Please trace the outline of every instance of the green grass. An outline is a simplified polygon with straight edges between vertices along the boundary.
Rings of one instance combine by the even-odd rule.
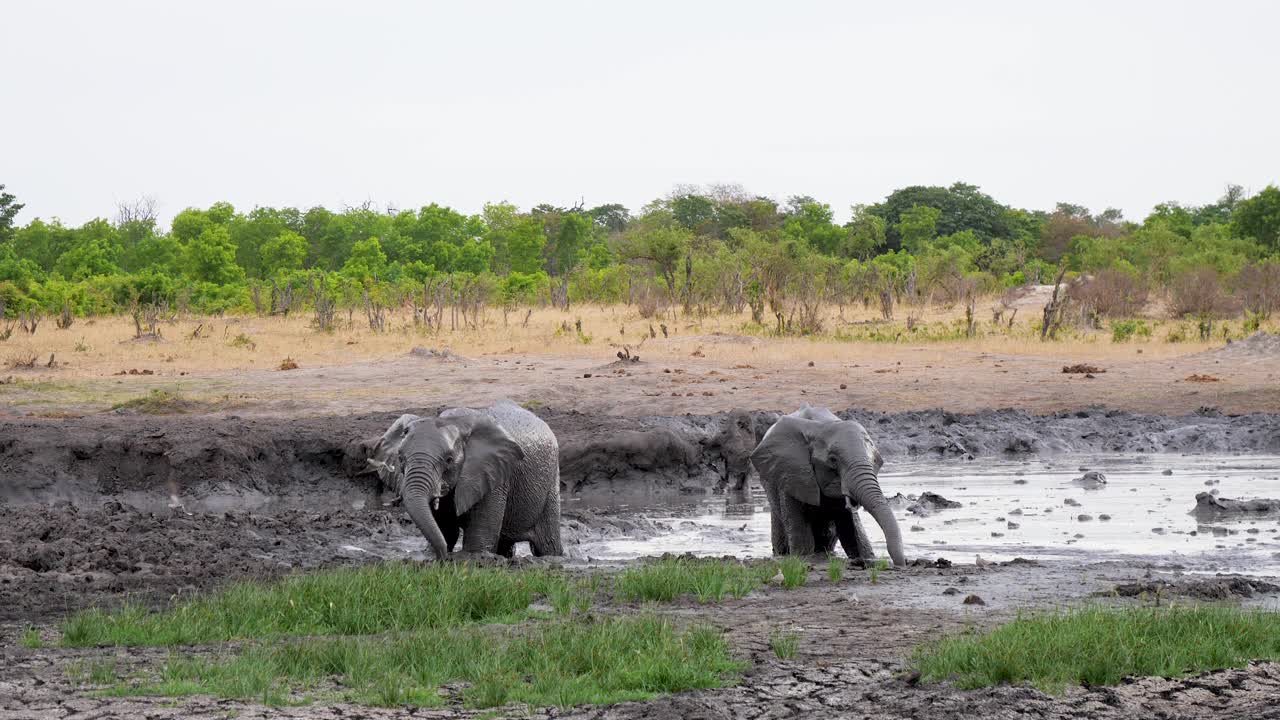
[[[733,659],[718,631],[704,627],[681,629],[667,620],[647,616],[575,619],[559,618],[516,627],[457,627],[371,638],[310,638],[252,647],[235,657],[217,662],[173,656],[152,683],[116,685],[115,694],[185,695],[199,693],[276,705],[335,693],[343,699],[378,706],[440,706],[446,700],[436,691],[441,685],[463,682],[462,700],[468,707],[483,708],[515,703],[558,707],[649,699],[658,694],[726,685],[745,667]]]
[[[272,584],[240,583],[205,597],[189,600],[163,612],[149,612],[137,606],[109,612],[95,609],[74,614],[62,627],[63,646],[129,645],[174,646],[242,639],[303,635],[361,635],[451,626],[480,622],[513,622],[529,617],[529,604],[543,597],[560,613],[588,608],[591,590],[558,573],[537,570],[521,572],[451,563],[417,566],[407,563],[390,563],[372,567],[326,571],[290,577]]]
[[[740,598],[763,586],[777,570],[772,564],[766,563],[751,565],[712,559],[680,558],[663,559],[627,568],[615,580],[615,594],[620,601],[634,600],[668,602],[685,595],[692,595],[700,602],[718,601],[729,595]]]
[[[797,557],[789,556],[784,558],[778,563],[779,569],[783,577],[782,586],[787,589],[794,589],[804,585],[807,581],[808,573],[810,568],[807,560]]]
[[[778,659],[787,660],[794,658],[797,653],[800,638],[798,633],[789,631],[777,632],[770,636],[770,646]]]
[[[833,582],[838,582],[842,580],[845,566],[845,560],[836,556],[831,556],[828,560],[827,573],[828,579]]]
[[[1073,685],[1115,685],[1127,676],[1175,677],[1202,671],[1244,666],[1250,660],[1280,660],[1280,613],[1218,606],[1129,609],[1094,608],[1023,617],[988,632],[954,636],[918,650],[914,660],[924,681],[952,680],[960,688],[976,688],[1004,683],[1032,685],[1051,693]]]
[[[21,646],[31,649],[38,649],[44,646],[41,636],[38,629],[34,627],[28,627],[23,633],[19,640]]]
[[[186,413],[198,404],[178,394],[161,389],[153,389],[146,395],[119,402],[112,405],[111,410],[131,410],[138,413],[160,415]]]
[[[94,685],[108,685],[116,682],[118,677],[115,658],[110,658],[87,661],[81,661],[70,664],[67,669],[68,678],[77,683],[86,683]]]
[[[888,560],[881,558],[876,560],[874,564],[868,569],[869,575],[870,584],[878,584],[880,573],[888,570],[890,566]]]

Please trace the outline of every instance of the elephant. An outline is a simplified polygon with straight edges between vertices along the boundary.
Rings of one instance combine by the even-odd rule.
[[[807,406],[781,418],[770,428],[751,455],[751,462],[758,472],[770,504],[772,518],[771,539],[775,555],[805,555],[831,551],[837,538],[850,558],[871,559],[875,556],[855,510],[865,508],[883,530],[895,566],[906,565],[901,531],[879,485],[878,473],[884,462],[868,432],[856,421],[843,421],[829,410]]]
[[[744,491],[747,487],[750,455],[760,440],[755,430],[755,423],[753,415],[745,410],[736,409],[727,413],[720,431],[708,441],[708,450],[720,454],[724,467],[718,489],[727,489],[735,491]]]
[[[528,541],[535,556],[563,555],[560,531],[559,450],[555,435],[541,419],[507,399],[483,409],[452,408],[433,418],[406,414],[399,417],[374,445],[367,466],[378,474],[385,486],[397,491],[413,522],[423,534],[437,559],[445,559],[454,548],[461,530],[464,551],[469,554],[494,554],[511,557],[516,542]]]

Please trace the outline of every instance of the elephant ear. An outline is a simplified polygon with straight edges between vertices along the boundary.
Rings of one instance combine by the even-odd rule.
[[[412,426],[423,419],[418,415],[405,414],[400,416],[376,442],[366,462],[368,469],[376,472],[383,483],[398,488],[398,477],[401,469],[398,465],[398,455],[399,449]]]
[[[507,432],[492,420],[486,417],[472,416],[465,418],[464,422],[468,427],[465,448],[465,455],[453,496],[456,513],[460,516],[466,513],[482,498],[499,486],[505,485],[524,456],[523,450]]]
[[[820,504],[822,494],[813,465],[814,461],[809,436],[817,423],[792,416],[784,416],[773,425],[751,455],[751,461],[764,482],[771,482],[795,499],[810,505]]]

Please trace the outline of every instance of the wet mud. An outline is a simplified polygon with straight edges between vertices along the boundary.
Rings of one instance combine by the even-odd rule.
[[[274,577],[291,572],[409,557],[420,536],[405,512],[392,506],[364,467],[370,443],[399,415],[401,411],[338,417],[145,416],[114,413],[72,420],[0,420],[0,718],[397,717],[405,712],[332,705],[270,709],[238,702],[191,698],[97,698],[67,679],[68,664],[90,657],[116,657],[123,667],[161,658],[163,650],[25,650],[15,640],[30,623],[47,631],[74,609],[132,601],[154,606],[237,579]],[[1280,666],[1263,664],[1181,680],[1139,679],[1115,688],[1076,689],[1059,698],[1016,686],[964,692],[946,685],[916,685],[908,674],[911,649],[947,632],[996,624],[1025,607],[1048,607],[1100,597],[1140,603],[1152,592],[1208,599],[1273,597],[1274,578],[1196,583],[1142,563],[1107,566],[1023,563],[985,566],[930,562],[891,573],[874,585],[862,574],[838,586],[823,582],[791,592],[776,588],[715,606],[679,605],[663,612],[722,627],[751,668],[739,686],[603,708],[529,711],[528,717],[635,718],[826,717],[1280,717],[1271,706],[1280,689]],[[1177,418],[1097,410],[1041,416],[1017,411],[872,413],[844,412],[869,428],[886,458],[1032,457],[1085,452],[1280,453],[1280,416],[1203,413]],[[778,413],[763,411],[670,417],[619,417],[538,409],[561,441],[562,491],[567,495],[641,493],[708,494],[740,482],[742,443],[725,440],[726,428],[740,419],[751,437],[764,433]],[[573,506],[565,510],[562,525],[566,549],[612,537],[648,537],[672,530],[659,521]],[[802,637],[799,657],[783,662],[772,655],[768,639],[779,628],[792,629]],[[479,715],[452,709],[414,712],[415,718]],[[971,594],[984,603],[964,605]]]

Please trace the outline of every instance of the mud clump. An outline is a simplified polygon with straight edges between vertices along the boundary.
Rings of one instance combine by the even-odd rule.
[[[925,516],[930,515],[942,509],[955,509],[963,507],[960,502],[949,500],[940,495],[926,491],[920,495],[916,501],[907,506],[907,512],[918,515]]]
[[[1202,492],[1195,494],[1196,506],[1192,513],[1203,516],[1207,515],[1261,513],[1269,513],[1280,512],[1280,499],[1259,498],[1251,499],[1231,499],[1216,496],[1209,492]]]
[[[1208,601],[1216,601],[1255,597],[1259,595],[1280,593],[1280,585],[1275,584],[1252,578],[1236,577],[1222,577],[1224,578],[1179,580],[1175,581],[1155,580],[1147,580],[1116,585],[1112,591],[1099,591],[1094,595],[1103,596],[1135,597],[1148,596],[1179,596]]]
[[[1085,363],[1079,363],[1077,364],[1062,366],[1062,373],[1067,374],[1101,374],[1106,372],[1105,368]]]
[[[113,501],[91,510],[81,510],[66,502],[52,507],[0,508],[0,593],[0,621],[80,608],[129,594],[145,603],[159,602],[176,593],[192,591],[239,578],[269,578],[297,570],[378,561],[391,556],[391,540],[417,533],[406,513],[382,512],[284,510],[268,514],[234,513],[187,514],[182,512],[150,513]],[[344,544],[351,538],[385,539],[389,553],[380,555]]]

